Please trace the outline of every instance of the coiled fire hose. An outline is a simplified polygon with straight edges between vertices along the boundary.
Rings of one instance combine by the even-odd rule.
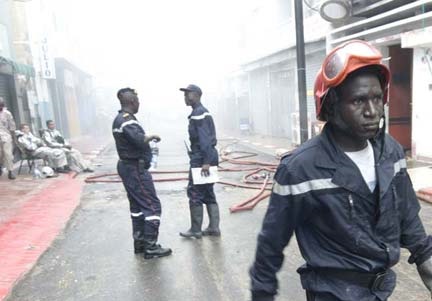
[[[218,181],[217,183],[219,184],[248,189],[254,189],[259,190],[257,194],[244,201],[229,208],[230,212],[234,213],[245,210],[251,210],[261,201],[269,197],[272,183],[271,179],[276,169],[278,164],[247,159],[258,155],[257,153],[242,151],[229,151],[225,149],[231,144],[219,150],[221,160],[218,168],[218,172],[250,172],[242,177],[242,183],[238,183],[226,181]],[[87,177],[85,180],[86,183],[117,183],[122,182],[117,173],[108,173]],[[189,178],[180,176],[179,177],[155,178],[152,181],[157,182],[185,181]],[[188,174],[189,170],[180,170],[176,171],[151,171],[151,175],[174,174]],[[225,162],[235,165],[246,165],[252,167],[241,167],[237,168],[219,166]]]

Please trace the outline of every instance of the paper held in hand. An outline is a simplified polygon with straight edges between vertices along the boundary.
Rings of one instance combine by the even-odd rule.
[[[210,167],[209,171],[210,175],[206,177],[201,175],[201,167],[191,169],[192,173],[192,176],[194,185],[206,184],[211,183],[215,183],[219,181],[217,166],[210,166]]]

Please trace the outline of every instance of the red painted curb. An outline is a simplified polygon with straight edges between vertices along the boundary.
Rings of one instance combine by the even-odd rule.
[[[423,188],[416,192],[417,197],[421,200],[430,203],[432,203],[432,188]]]
[[[35,195],[29,198],[16,214],[0,226],[0,300],[3,300],[10,292],[16,282],[32,268],[42,253],[47,249],[58,234],[64,227],[75,209],[79,203],[83,182],[70,176],[59,179],[46,187]]]

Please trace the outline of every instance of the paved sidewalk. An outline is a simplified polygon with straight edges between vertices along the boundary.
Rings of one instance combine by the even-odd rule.
[[[0,300],[7,296],[15,283],[32,268],[40,256],[50,246],[52,241],[64,227],[79,203],[82,188],[86,174],[76,176],[76,173],[62,174],[57,178],[33,179],[25,162],[20,175],[18,175],[16,180],[8,180],[4,174],[0,179]],[[97,161],[97,156],[111,140],[110,137],[94,137],[85,136],[70,140],[73,147],[81,151],[84,157],[92,162],[95,168],[102,163]],[[15,172],[18,171],[19,163],[15,163]]]
[[[29,198],[16,212],[0,225],[0,300],[7,296],[16,282],[27,272],[28,272],[66,224],[76,207],[79,203],[83,181],[70,176],[63,176],[59,179],[51,183],[38,193]]]
[[[255,134],[239,135],[235,135],[227,133],[223,133],[217,140],[232,140],[234,144],[234,142],[247,146],[247,147],[255,150],[272,156],[276,156],[288,151],[292,150],[296,148],[296,146],[292,144],[291,140],[287,138],[267,136]]]
[[[12,181],[7,179],[7,172],[4,172],[0,179],[0,225],[18,209],[33,195],[37,194],[53,182],[62,178],[62,175],[56,178],[34,180],[28,170],[27,162],[24,162],[20,175],[18,175],[19,162],[16,162],[14,166],[17,179]],[[85,159],[90,160],[96,167],[99,163],[94,160],[105,146],[107,142],[111,142],[108,137],[100,137],[82,136],[71,140],[70,141],[73,147],[81,151]],[[41,163],[40,159],[37,164]]]

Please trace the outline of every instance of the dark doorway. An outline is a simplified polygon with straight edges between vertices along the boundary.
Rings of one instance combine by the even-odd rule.
[[[18,119],[19,121],[19,117],[17,105],[15,97],[15,93],[13,93],[14,87],[14,80],[13,76],[4,74],[0,74],[0,97],[2,97],[5,101],[7,109],[11,112],[17,122]]]
[[[392,75],[392,79],[390,87],[389,116],[389,132],[403,147],[405,151],[411,150],[412,114],[412,85],[411,81],[412,77],[412,71],[413,53],[412,49],[404,49],[399,46],[401,45],[389,46],[390,68]]]

